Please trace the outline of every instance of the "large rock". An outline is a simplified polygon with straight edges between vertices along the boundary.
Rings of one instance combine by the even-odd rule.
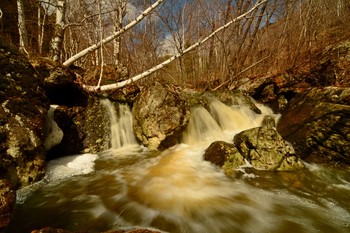
[[[16,187],[25,186],[41,179],[45,173],[45,151],[43,143],[45,138],[45,126],[49,102],[41,87],[41,82],[27,58],[20,53],[15,48],[3,43],[3,39],[0,39],[0,139],[0,178],[6,178]]]
[[[249,162],[252,167],[258,170],[275,171],[286,171],[298,169],[304,167],[303,163],[296,157],[293,147],[280,136],[274,127],[274,118],[267,116],[264,120],[261,127],[254,128],[243,131],[234,137],[234,144],[220,141],[214,142],[207,148],[204,154],[204,159],[222,167],[226,174],[231,175],[235,173],[235,170]]]
[[[101,103],[101,99],[91,96],[86,99],[87,105],[85,106],[73,106],[71,107],[62,105],[57,107],[55,111],[55,120],[60,128],[63,132],[63,137],[61,142],[59,145],[55,146],[49,151],[48,155],[49,159],[61,156],[82,153],[96,153],[110,148],[111,138],[111,131],[109,109],[115,107],[111,102],[111,106],[105,106]]]
[[[271,123],[267,123],[262,125],[262,127],[253,128],[242,132],[234,136],[234,143],[238,150],[244,157],[254,168],[262,170],[285,171],[289,170],[293,170],[297,168],[303,168],[303,164],[296,156],[293,147],[281,137]]]
[[[154,86],[144,89],[141,93],[139,97],[135,102],[133,107],[134,123],[134,128],[136,136],[143,144],[149,148],[154,150],[168,147],[177,143],[180,135],[188,123],[190,116],[186,100],[181,97],[174,87],[173,87],[156,82]]]
[[[220,167],[222,167],[226,174],[231,175],[235,173],[235,170],[242,166],[246,164],[245,159],[235,146],[234,144],[225,142],[223,141],[216,141],[211,144],[205,151],[204,155],[203,156],[204,160],[208,161]]]
[[[77,83],[76,75],[71,70],[64,66],[47,58],[35,58],[30,61],[33,66],[39,74],[43,81],[43,88],[47,96],[50,100],[51,105],[52,104],[70,106],[82,105],[86,105],[88,95]]]
[[[304,160],[308,162],[344,167],[349,167],[350,163],[350,88],[326,87],[328,88],[314,88],[305,93],[298,95],[289,103],[278,124],[277,130],[285,139],[293,144],[297,153]]]
[[[5,179],[0,179],[0,232],[2,232],[2,229],[6,228],[6,227],[10,222],[15,205],[16,195],[16,193],[9,181]]]

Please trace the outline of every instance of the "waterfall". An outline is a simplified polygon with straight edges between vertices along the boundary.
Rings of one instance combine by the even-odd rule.
[[[230,142],[235,134],[248,129],[260,126],[263,120],[266,115],[271,115],[277,118],[278,114],[274,114],[270,108],[262,105],[256,104],[261,111],[261,114],[257,114],[246,105],[242,104],[231,106],[225,104],[216,99],[211,99],[209,105],[210,112],[202,106],[196,106],[191,109],[191,117],[188,125],[182,137],[182,142],[189,145],[199,144],[203,146],[208,146],[209,143],[220,140]]]
[[[133,145],[137,143],[134,135],[133,128],[133,119],[132,114],[128,106],[123,104],[119,104],[119,118],[116,110],[114,105],[107,99],[103,99],[105,100],[101,100],[102,105],[104,106],[106,110],[110,120],[111,140],[111,149],[114,150],[129,145]]]

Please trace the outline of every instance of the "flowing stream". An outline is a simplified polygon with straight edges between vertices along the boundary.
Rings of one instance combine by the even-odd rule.
[[[307,163],[308,170],[297,172],[277,172],[255,171],[248,164],[240,169],[234,177],[228,177],[217,167],[202,159],[203,152],[212,141],[219,140],[231,141],[234,134],[246,129],[259,126],[264,115],[273,113],[267,108],[261,105],[262,114],[256,114],[244,106],[228,106],[218,101],[213,101],[210,105],[210,112],[201,107],[192,109],[192,116],[187,129],[183,134],[182,143],[162,152],[152,152],[137,144],[132,129],[132,116],[127,106],[120,106],[118,118],[115,109],[107,102],[103,103],[111,120],[111,149],[97,154],[74,155],[49,162],[47,175],[44,180],[34,185],[18,191],[17,198],[18,205],[15,211],[13,221],[7,232],[23,233],[49,226],[75,231],[99,232],[115,229],[127,229],[138,227],[156,229],[166,232],[183,233],[233,233],[237,232],[272,233],[323,233],[350,232],[350,174],[343,171],[332,170]]]

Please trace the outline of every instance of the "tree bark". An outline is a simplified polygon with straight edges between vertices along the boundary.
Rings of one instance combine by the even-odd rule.
[[[64,35],[66,6],[66,0],[57,0],[56,3],[56,14],[55,33],[52,42],[52,59],[55,61],[60,61],[61,57],[63,43]]]
[[[26,19],[24,9],[23,0],[17,0],[18,19],[19,38],[19,50],[23,53],[24,53],[28,55],[28,34],[26,29],[26,25],[25,23]]]

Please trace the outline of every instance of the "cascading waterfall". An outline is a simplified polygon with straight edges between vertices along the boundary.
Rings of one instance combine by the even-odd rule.
[[[113,106],[105,100],[103,104],[109,112],[111,120],[112,149],[102,153],[93,160],[92,171],[84,169],[83,175],[66,176],[58,182],[49,182],[40,188],[25,194],[18,193],[23,201],[16,210],[13,223],[8,232],[28,232],[33,229],[38,229],[48,225],[75,231],[101,232],[113,229],[128,229],[136,227],[155,229],[173,233],[224,233],[241,232],[278,233],[295,232],[299,233],[334,232],[342,233],[349,232],[350,206],[349,198],[350,192],[350,180],[348,173],[329,170],[314,165],[305,173],[298,174],[263,172],[247,174],[239,177],[228,177],[218,168],[202,159],[203,151],[214,140],[232,140],[233,135],[247,128],[259,126],[264,115],[272,115],[272,111],[264,106],[258,105],[263,114],[257,114],[244,105],[228,106],[214,99],[209,105],[210,112],[201,106],[192,109],[190,122],[182,138],[182,143],[162,152],[152,152],[143,148],[138,150],[128,149],[129,144],[138,146],[132,132],[132,116],[127,106],[121,104],[118,116]],[[67,166],[58,161],[54,161],[49,170],[59,172],[63,168],[58,166]],[[77,165],[74,161],[81,157],[73,157],[67,162]],[[54,176],[54,172],[49,173]]]
[[[111,131],[111,150],[121,148],[124,146],[133,145],[137,143],[134,134],[132,126],[132,114],[128,106],[123,104],[119,104],[119,117],[117,117],[117,113],[115,107],[108,99],[100,100],[105,109],[106,109],[110,119]]]

